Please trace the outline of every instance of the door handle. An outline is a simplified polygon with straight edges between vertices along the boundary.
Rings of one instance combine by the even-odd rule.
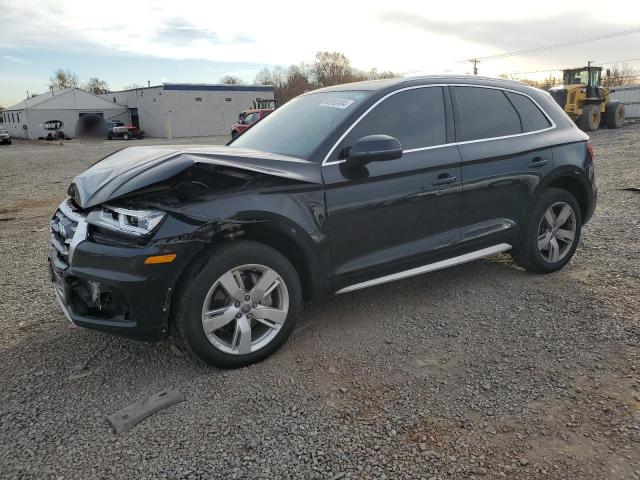
[[[548,162],[548,160],[541,157],[536,157],[527,165],[531,168],[539,168],[545,166]]]
[[[432,183],[432,184],[437,186],[442,185],[444,185],[452,183],[456,181],[457,177],[452,175],[448,173],[441,173]]]

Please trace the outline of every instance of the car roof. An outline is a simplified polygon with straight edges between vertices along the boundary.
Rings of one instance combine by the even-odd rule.
[[[350,83],[327,87],[307,93],[313,93],[339,91],[358,90],[374,91],[390,89],[394,87],[445,83],[448,84],[465,84],[495,86],[505,88],[523,89],[530,88],[521,82],[506,79],[469,75],[456,75],[449,74],[445,75],[424,75],[399,78],[366,81]]]

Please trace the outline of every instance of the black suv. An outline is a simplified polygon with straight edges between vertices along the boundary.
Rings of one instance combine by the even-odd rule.
[[[310,92],[292,100],[226,146],[147,146],[126,148],[102,160],[74,179],[67,198],[52,218],[50,265],[56,293],[65,314],[77,325],[146,340],[161,339],[172,333],[203,361],[223,367],[236,367],[262,360],[281,346],[293,329],[305,300],[318,299],[456,265],[507,250],[524,269],[538,273],[554,272],[569,262],[579,241],[582,225],[592,216],[597,198],[591,143],[547,93],[515,82],[484,78],[447,76],[388,80],[348,84]]]

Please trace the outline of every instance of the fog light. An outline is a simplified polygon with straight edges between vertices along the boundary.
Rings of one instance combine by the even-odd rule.
[[[173,254],[158,255],[150,256],[145,259],[144,263],[147,264],[158,264],[169,263],[173,262],[176,257],[176,253],[171,253]]]

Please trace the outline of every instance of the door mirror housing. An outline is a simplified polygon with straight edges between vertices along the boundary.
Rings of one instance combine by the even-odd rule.
[[[402,146],[397,138],[387,135],[370,135],[361,138],[355,142],[349,151],[346,162],[349,167],[360,168],[370,162],[394,160],[402,157],[403,151]]]

